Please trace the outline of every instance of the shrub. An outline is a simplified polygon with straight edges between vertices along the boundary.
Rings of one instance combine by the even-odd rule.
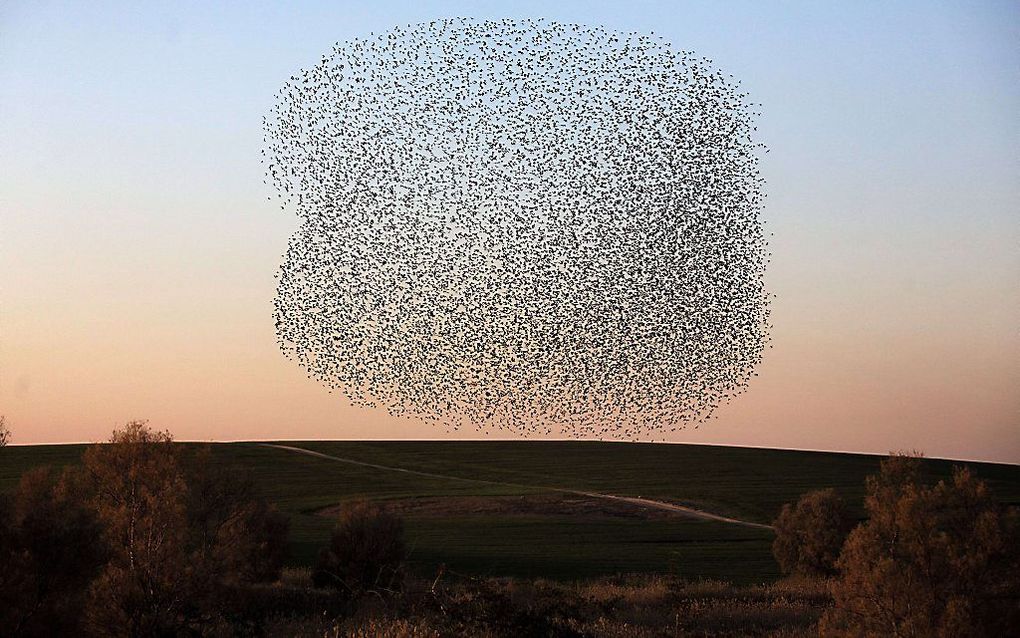
[[[393,590],[399,586],[405,551],[402,520],[369,502],[358,502],[349,505],[343,509],[327,546],[321,550],[313,574],[314,586],[336,588],[352,596],[357,596],[369,591]]]
[[[828,489],[809,492],[801,496],[796,505],[786,504],[773,524],[776,536],[771,549],[783,573],[811,576],[830,576],[835,574],[835,563],[852,524],[845,503],[835,490]]]
[[[24,474],[13,497],[0,499],[0,624],[4,635],[24,636],[74,635],[81,632],[82,593],[99,569],[104,558],[101,545],[94,542],[100,530],[96,517],[77,497],[65,475],[58,478],[49,468],[38,468]]]
[[[188,462],[187,514],[193,542],[198,551],[205,570],[224,580],[247,582],[271,582],[278,580],[286,555],[289,524],[288,518],[258,497],[254,481],[249,471],[237,466],[225,466],[216,462],[209,447],[204,447]]]
[[[824,636],[985,636],[1008,635],[1020,625],[1020,517],[1015,509],[1003,509],[992,498],[985,483],[975,478],[967,469],[956,468],[951,482],[941,481],[933,487],[920,483],[918,458],[895,456],[884,462],[878,475],[868,478],[865,506],[870,519],[851,532],[837,563],[842,576],[832,584],[834,607],[824,614],[820,628]]]

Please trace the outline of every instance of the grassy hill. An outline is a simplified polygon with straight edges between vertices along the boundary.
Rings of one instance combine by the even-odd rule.
[[[328,534],[332,521],[316,512],[346,500],[362,498],[388,500],[421,497],[492,497],[548,493],[550,487],[675,501],[717,513],[758,522],[769,522],[782,505],[810,489],[835,487],[860,511],[864,477],[878,469],[879,456],[705,446],[579,442],[346,442],[318,441],[287,444],[358,461],[456,477],[515,483],[508,486],[424,476],[348,464],[251,443],[213,444],[214,459],[249,467],[266,496],[292,517],[292,562],[307,565]],[[412,512],[405,521],[412,565],[422,573],[431,573],[441,563],[461,573],[569,579],[626,572],[666,572],[746,583],[770,580],[778,574],[770,553],[771,531],[679,517],[604,516],[566,512],[519,513],[512,516],[449,508],[442,513]],[[0,489],[11,489],[25,470],[36,465],[66,465],[78,462],[85,445],[11,447],[0,451]],[[1020,466],[970,463],[979,476],[988,480],[1001,501],[1020,504]],[[948,476],[954,463],[930,459],[924,466],[932,478]]]

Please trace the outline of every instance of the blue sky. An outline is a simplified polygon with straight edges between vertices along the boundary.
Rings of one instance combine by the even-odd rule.
[[[120,421],[146,415],[190,438],[242,438],[260,436],[428,436],[427,428],[339,407],[276,352],[269,315],[274,273],[295,220],[267,201],[259,163],[262,119],[285,78],[312,64],[335,42],[437,17],[539,17],[656,34],[710,59],[762,104],[758,131],[770,150],[762,166],[769,194],[765,217],[774,236],[770,287],[778,296],[774,310],[776,352],[763,364],[761,380],[706,432],[688,440],[877,451],[920,446],[935,454],[1020,461],[1020,214],[1020,12],[1015,3],[623,2],[465,3],[461,2],[65,3],[5,2],[0,10],[0,401],[22,442],[100,438]],[[276,407],[253,408],[268,396]],[[281,415],[295,415],[282,431]]]

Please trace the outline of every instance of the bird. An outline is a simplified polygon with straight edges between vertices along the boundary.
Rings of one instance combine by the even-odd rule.
[[[747,388],[771,343],[770,295],[763,280],[770,255],[763,224],[765,185],[758,166],[766,146],[756,139],[757,107],[734,79],[691,51],[677,50],[659,36],[537,19],[443,18],[335,44],[311,67],[288,76],[263,122],[262,163],[280,204],[300,221],[279,263],[273,313],[278,347],[311,378],[358,406],[418,418],[449,431],[510,432],[520,435],[645,440],[703,424]]]

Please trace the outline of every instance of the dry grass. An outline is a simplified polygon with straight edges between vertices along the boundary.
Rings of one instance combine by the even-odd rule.
[[[579,628],[584,636],[681,636],[778,635],[789,636],[816,635],[815,624],[829,600],[824,585],[807,581],[787,581],[768,586],[736,587],[720,581],[683,582],[663,577],[655,577],[637,580],[603,580],[578,586],[584,594],[608,606],[609,613]]]
[[[789,580],[770,585],[735,587],[720,581],[688,582],[667,577],[622,577],[568,584],[538,580],[486,579],[441,579],[437,582],[414,581],[398,597],[365,597],[344,618],[302,617],[279,620],[266,626],[266,636],[422,638],[461,636],[472,638],[539,636],[626,638],[764,636],[789,638],[817,635],[817,620],[830,601],[824,583],[806,580]],[[285,579],[301,578],[302,574],[289,571]]]

